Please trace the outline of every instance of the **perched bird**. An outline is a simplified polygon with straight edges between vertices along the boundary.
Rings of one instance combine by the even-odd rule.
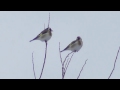
[[[48,39],[49,41],[52,36],[52,33],[50,32],[54,31],[50,28],[48,28],[44,29],[39,35],[37,35],[34,39],[30,40],[30,42],[34,40],[46,41],[47,43]]]
[[[78,36],[76,40],[72,41],[65,49],[60,52],[62,52],[66,50],[71,50],[73,52],[78,52],[81,48],[83,46],[83,42],[80,36]]]

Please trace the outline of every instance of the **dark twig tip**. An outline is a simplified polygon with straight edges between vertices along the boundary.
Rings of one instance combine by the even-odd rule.
[[[87,59],[84,64],[81,70],[80,71],[79,75],[78,76],[77,78],[78,80],[84,67],[88,59]]]
[[[115,68],[116,63],[117,59],[120,49],[120,47],[119,47],[116,57],[116,59],[115,59],[113,68],[108,78],[109,80]]]
[[[60,59],[62,65],[62,59],[60,49],[60,41],[59,43],[59,49]]]
[[[41,80],[41,78],[43,71],[45,64],[47,51],[47,41],[45,41],[46,45],[45,54],[45,56],[42,69],[40,76],[39,80],[40,78]]]
[[[34,62],[33,58],[34,60],[33,56],[34,50],[32,53],[32,58],[33,70],[35,80],[36,78],[34,67]]]
[[[50,19],[50,14],[49,12],[49,18],[48,23],[48,27],[49,29]]]

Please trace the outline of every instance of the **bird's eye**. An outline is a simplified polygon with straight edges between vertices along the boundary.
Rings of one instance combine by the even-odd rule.
[[[76,37],[79,39],[80,39],[80,37]]]

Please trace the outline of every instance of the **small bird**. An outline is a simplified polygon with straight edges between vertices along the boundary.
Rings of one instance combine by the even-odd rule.
[[[73,52],[78,52],[81,48],[83,46],[83,42],[80,36],[78,36],[76,40],[72,41],[65,49],[60,52],[62,52],[66,50],[71,50]]]
[[[44,29],[41,33],[34,38],[35,39],[30,40],[30,42],[36,40],[45,41],[46,43],[49,39],[50,41],[51,36],[52,38],[52,33],[50,32],[54,31],[52,29],[48,27],[49,28]]]

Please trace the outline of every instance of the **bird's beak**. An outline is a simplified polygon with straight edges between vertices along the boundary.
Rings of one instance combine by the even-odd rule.
[[[51,30],[52,32],[54,31],[52,30]]]

